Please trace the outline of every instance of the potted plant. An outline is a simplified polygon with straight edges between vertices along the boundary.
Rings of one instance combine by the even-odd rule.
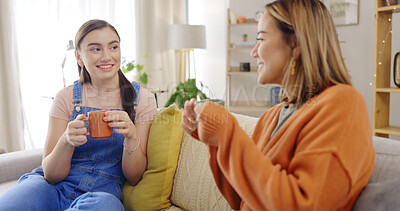
[[[198,89],[196,85],[196,79],[189,79],[185,82],[181,82],[175,87],[175,91],[174,91],[165,105],[165,107],[167,107],[172,104],[175,103],[178,107],[178,108],[182,109],[186,100],[190,100],[192,98],[198,99],[196,98],[198,97],[202,100],[206,99],[210,99],[202,92],[202,90],[204,86],[200,81],[201,87],[201,89]]]
[[[124,57],[122,63],[122,67],[121,69],[123,73],[129,73],[127,72],[134,70],[132,69],[136,69],[137,74],[138,78],[138,82],[139,82],[144,85],[147,85],[148,83],[148,75],[143,69],[144,65],[140,64],[135,64],[135,61],[133,60],[129,62],[128,63]],[[147,58],[150,57],[146,54],[141,57]]]

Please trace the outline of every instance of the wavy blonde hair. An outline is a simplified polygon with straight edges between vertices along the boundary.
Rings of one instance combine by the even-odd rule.
[[[282,83],[283,87],[290,89],[290,94],[285,93],[283,97],[283,101],[289,104],[293,104],[298,107],[304,103],[309,99],[328,87],[337,84],[346,84],[351,85],[351,79],[342,57],[336,30],[332,19],[325,5],[318,0],[278,0],[264,6],[268,12],[276,21],[277,26],[283,33],[283,39],[287,42],[289,46],[293,46],[290,38],[293,34],[296,39],[295,45],[299,46],[301,52],[299,57],[295,61],[296,63],[294,75],[290,75],[291,64],[289,64]],[[289,86],[289,80],[293,85]]]

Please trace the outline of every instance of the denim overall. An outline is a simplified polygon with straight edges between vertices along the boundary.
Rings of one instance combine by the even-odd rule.
[[[3,196],[0,200],[0,210],[87,210],[124,210],[121,202],[122,198],[121,190],[125,182],[121,166],[122,160],[124,136],[114,132],[113,128],[112,136],[107,139],[92,139],[89,135],[85,144],[75,148],[71,162],[71,167],[68,175],[64,180],[53,186],[43,179],[43,170],[40,166],[31,172],[22,176],[19,181],[19,184]],[[82,99],[81,94],[81,82],[75,81],[73,89],[73,102],[75,105],[70,121],[74,120],[79,114],[86,114],[90,111],[99,110],[98,108],[86,107],[81,106]],[[134,106],[137,106],[137,97],[140,88],[140,84],[133,82],[133,86],[136,92],[136,97],[134,100]],[[88,130],[88,124],[86,121],[86,127]]]

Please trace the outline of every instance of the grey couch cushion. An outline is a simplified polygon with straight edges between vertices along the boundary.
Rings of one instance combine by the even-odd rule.
[[[370,178],[369,183],[375,183],[389,181],[400,177],[400,141],[395,140],[391,139],[387,139],[373,136],[373,143],[375,150],[375,166],[372,174]]]
[[[2,154],[0,154],[0,183],[6,182],[18,179],[20,176],[33,170],[33,169],[41,164],[43,149],[33,149],[35,150],[19,151]]]
[[[391,140],[378,137],[373,137],[373,142],[375,150],[375,164],[374,169],[368,184],[362,192],[354,205],[353,210],[358,211],[369,211],[400,210],[400,167],[400,141]]]
[[[354,211],[377,211],[396,210],[400,210],[400,179],[397,179],[389,181],[368,184],[359,197],[356,202],[353,208]]]
[[[17,185],[18,181],[19,180],[15,180],[11,181],[2,183],[0,183],[0,198],[5,193],[16,185]]]

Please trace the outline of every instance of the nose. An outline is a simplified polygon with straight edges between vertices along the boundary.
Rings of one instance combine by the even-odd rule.
[[[101,61],[104,62],[110,61],[111,58],[110,53],[108,49],[104,49],[102,52],[101,57]]]
[[[258,48],[259,43],[257,42],[254,46],[250,53],[253,58],[257,58],[258,56],[258,52],[257,54]]]

